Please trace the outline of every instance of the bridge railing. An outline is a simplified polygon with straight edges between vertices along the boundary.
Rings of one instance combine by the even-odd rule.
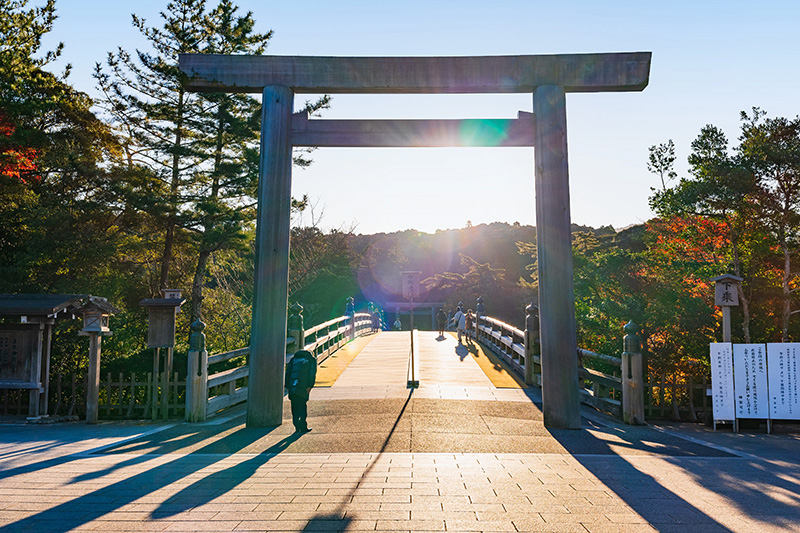
[[[209,356],[205,348],[204,323],[197,321],[191,326],[190,347],[188,355],[187,389],[186,400],[186,420],[192,422],[203,421],[210,415],[220,410],[247,400],[249,369],[246,358],[251,350],[247,347]],[[338,317],[304,330],[301,316],[302,306],[295,304],[288,322],[289,327],[286,340],[286,355],[287,361],[298,349],[305,349],[315,354],[319,363],[353,339],[371,331],[371,315],[367,313],[352,313]],[[219,364],[240,359],[242,363],[232,368],[212,372],[210,368]],[[353,309],[348,304],[348,312]]]
[[[593,406],[598,409],[610,413],[618,418],[622,418],[622,405],[620,399],[623,393],[622,388],[621,370],[622,362],[621,358],[606,355],[579,348],[578,353],[578,365],[579,390],[581,402]],[[612,374],[605,373],[591,366],[611,367]],[[585,362],[590,362],[590,368],[585,366]],[[601,363],[593,365],[591,363]]]
[[[539,363],[538,356],[531,354],[526,347],[525,339],[526,335],[524,331],[502,321],[486,316],[478,316],[476,320],[475,329],[476,338],[500,357],[521,376],[524,377],[526,363]],[[540,374],[539,379],[535,379],[532,384],[539,384]]]
[[[644,424],[644,404],[642,362],[638,327],[630,321],[625,327],[624,349],[621,357],[601,354],[579,348],[577,353],[580,401],[618,417],[631,424]],[[475,318],[475,337],[504,361],[530,385],[541,386],[541,360],[539,340],[538,309],[532,304],[526,308],[526,328],[522,330],[497,319],[481,314]],[[476,308],[482,310],[483,304],[480,299]]]

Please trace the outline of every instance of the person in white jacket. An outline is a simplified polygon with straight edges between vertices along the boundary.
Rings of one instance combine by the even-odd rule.
[[[456,325],[458,338],[458,342],[461,343],[462,341],[462,336],[465,332],[466,326],[466,316],[463,312],[460,307],[459,307],[453,317],[453,323]]]

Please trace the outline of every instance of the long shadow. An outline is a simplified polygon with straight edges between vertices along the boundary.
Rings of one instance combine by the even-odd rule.
[[[166,518],[191,509],[209,502],[210,500],[228,492],[238,486],[253,475],[257,469],[285,450],[292,443],[296,441],[302,436],[298,433],[293,433],[270,447],[244,462],[235,464],[231,468],[218,471],[191,484],[164,502],[150,514],[152,518]]]
[[[469,354],[469,351],[467,347],[461,344],[458,344],[455,348],[455,352],[459,357],[462,362]]]
[[[788,501],[781,501],[768,495],[763,484],[744,481],[739,477],[744,465],[757,468],[766,474],[765,466],[709,448],[707,454],[702,451],[703,446],[674,438],[672,447],[648,444],[642,434],[653,429],[592,428],[615,436],[613,445],[591,434],[584,425],[579,444],[574,430],[547,430],[551,435],[584,467],[639,515],[658,531],[694,530],[699,527],[703,532],[731,531],[692,502],[687,496],[697,496],[697,491],[692,491],[685,495],[670,489],[668,484],[636,467],[619,453],[618,448],[642,451],[653,456],[657,456],[686,472],[702,487],[725,497],[729,503],[756,521],[787,526],[797,526],[799,514],[798,509],[800,485],[787,479],[772,474],[768,485],[782,488],[788,494],[795,495]]]
[[[176,455],[176,459],[158,465],[116,482],[15,522],[0,527],[0,531],[23,531],[43,529],[53,532],[71,531],[182,479],[186,472],[195,472],[214,464],[229,456],[218,452],[222,448],[232,453],[250,445],[274,431],[277,427],[258,429],[237,428],[221,439],[210,442],[186,455]],[[226,483],[221,482],[222,476],[218,476],[214,488],[206,493],[193,493],[195,505],[200,504],[228,491],[246,478],[239,477]],[[283,440],[265,453],[249,460],[246,470],[250,471],[265,463],[293,440],[289,437]],[[125,447],[125,451],[147,449],[161,457],[174,451],[174,444],[167,443],[152,450],[152,443],[145,439],[141,444]],[[74,457],[70,459],[47,461],[19,468],[16,473],[32,472],[48,467],[67,463],[78,458]],[[141,456],[124,461],[128,466],[141,463],[143,467],[154,460],[152,456]],[[94,479],[96,475],[82,475],[79,480]],[[103,472],[108,473],[121,467],[119,463]],[[160,509],[160,513],[168,513],[167,508]],[[178,503],[176,513],[182,507]]]
[[[317,515],[310,519],[302,531],[311,531],[330,530],[345,531],[353,519],[346,515],[346,504],[350,502],[358,488],[358,484],[346,494],[335,510],[331,512]],[[407,408],[413,395],[414,389],[412,388],[393,425],[376,456],[375,456],[362,475],[363,478],[368,475],[374,468],[379,458],[383,455]]]

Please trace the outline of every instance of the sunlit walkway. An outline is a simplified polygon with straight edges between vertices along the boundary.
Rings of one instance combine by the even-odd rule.
[[[504,369],[498,365],[482,368],[464,344],[459,344],[454,336],[449,333],[440,338],[437,332],[419,331],[418,335],[419,371],[420,387],[414,391],[414,398],[435,398],[457,400],[540,401],[539,389],[497,388],[486,372],[505,373]],[[410,345],[410,333],[406,331],[394,332],[382,332],[369,341],[352,360],[330,388],[317,388],[312,391],[312,399],[319,400],[379,398],[403,398],[408,396],[407,375]],[[471,347],[474,353],[479,348]]]

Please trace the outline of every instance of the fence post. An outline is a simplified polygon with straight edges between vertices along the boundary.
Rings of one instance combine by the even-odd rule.
[[[290,308],[291,314],[288,319],[288,336],[292,337],[294,340],[291,346],[287,349],[287,353],[289,352],[294,353],[302,349],[305,345],[305,336],[302,312],[304,307],[299,303],[295,303]]]
[[[535,374],[540,374],[539,365],[534,362],[534,356],[540,356],[540,345],[539,338],[540,334],[539,319],[539,308],[532,303],[526,307],[525,332],[524,340],[525,348],[525,383],[529,385],[535,384]]]
[[[630,320],[624,327],[626,334],[623,340],[622,367],[622,396],[623,418],[625,423],[639,425],[645,423],[644,415],[643,372],[642,364],[641,343],[638,333],[639,327]]]
[[[198,318],[190,327],[191,331],[189,345],[186,384],[186,394],[185,398],[186,406],[185,421],[190,422],[201,422],[206,420],[208,392],[207,386],[208,378],[208,354],[205,348],[205,336],[203,332],[205,324]]]
[[[354,298],[350,295],[346,300],[346,309],[345,314],[350,317],[350,321],[349,336],[350,340],[354,340],[356,336],[355,312],[354,305]]]

